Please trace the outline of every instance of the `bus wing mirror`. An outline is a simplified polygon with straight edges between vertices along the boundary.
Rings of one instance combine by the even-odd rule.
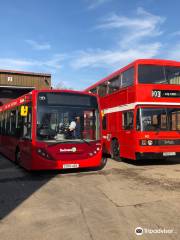
[[[102,109],[101,113],[102,119],[105,115],[105,114],[103,110]]]
[[[20,115],[23,117],[27,117],[28,113],[28,106],[21,106],[20,111]]]

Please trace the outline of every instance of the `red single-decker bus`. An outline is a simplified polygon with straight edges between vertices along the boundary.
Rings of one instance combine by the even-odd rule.
[[[0,107],[0,151],[11,160],[16,162],[26,169],[30,170],[53,169],[83,168],[92,167],[103,167],[107,161],[102,155],[101,125],[98,100],[96,96],[82,92],[66,90],[40,90],[42,91],[33,90],[33,91]]]

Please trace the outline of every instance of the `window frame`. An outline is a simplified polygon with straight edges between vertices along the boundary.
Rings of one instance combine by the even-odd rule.
[[[134,110],[126,110],[128,111],[123,111],[122,114],[122,129],[125,130],[133,130],[134,128],[134,121],[135,123],[134,117],[135,115]],[[128,114],[132,114],[132,123],[129,123],[128,125],[128,116],[129,118]],[[127,114],[126,118],[125,115],[125,114]],[[127,121],[126,123],[124,122]]]
[[[126,88],[134,85],[135,83],[135,67],[133,66],[129,68],[121,73],[121,88]],[[125,82],[127,84],[123,85],[123,79],[124,75],[130,72],[131,70],[132,72],[132,76],[131,74],[132,79],[130,79],[130,82],[127,82],[127,78]]]
[[[136,71],[136,67],[137,66],[133,65],[131,66],[125,70],[119,73],[118,75],[114,76],[110,79],[103,82],[92,89],[89,91],[92,93],[94,93],[94,90],[96,90],[96,94],[97,94],[101,97],[103,97],[108,96],[120,91],[121,89],[129,87],[134,86],[136,81],[135,82],[136,77],[135,76]],[[133,70],[132,78],[130,82],[131,83],[127,83],[124,87],[123,84],[123,75],[129,71],[130,71]],[[119,81],[120,84],[118,89],[114,91],[110,92],[110,85],[115,81]],[[106,89],[103,94],[100,94],[100,89],[103,85]]]
[[[107,130],[107,114],[103,114],[105,115],[102,117],[102,130]]]

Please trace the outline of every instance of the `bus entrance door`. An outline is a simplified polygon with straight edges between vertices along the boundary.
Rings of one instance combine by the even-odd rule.
[[[134,121],[134,114],[133,110],[129,110],[131,111],[127,111],[123,112],[122,117],[122,125],[123,123],[122,129],[123,127],[122,134],[122,154],[121,152],[122,157],[128,158],[131,159],[135,159],[135,138]]]
[[[124,143],[124,152],[123,154],[125,158],[134,159],[135,157],[135,137],[134,130],[125,130],[123,135],[124,135],[123,139]]]

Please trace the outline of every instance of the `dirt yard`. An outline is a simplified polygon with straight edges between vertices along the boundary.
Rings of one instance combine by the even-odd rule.
[[[44,172],[30,173],[18,167],[2,156],[0,158],[0,239],[3,240],[111,240],[158,239],[180,239],[180,162],[166,161],[155,161],[141,163],[136,165],[129,162],[117,162],[109,159],[106,167],[102,170],[98,171]],[[135,234],[135,229],[141,226],[143,233],[140,237]]]

